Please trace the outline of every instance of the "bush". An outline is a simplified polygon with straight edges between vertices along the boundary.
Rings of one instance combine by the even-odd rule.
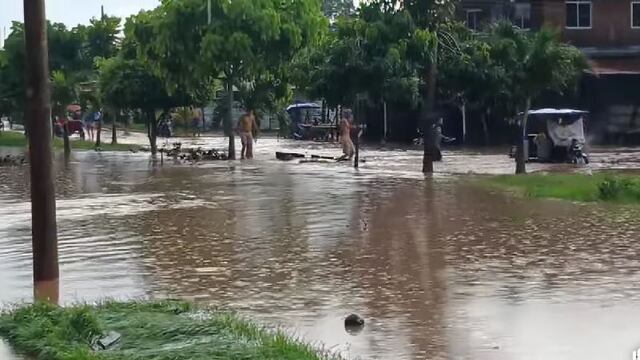
[[[599,195],[599,199],[606,201],[636,201],[640,200],[640,182],[629,178],[612,177],[608,177],[598,185]]]

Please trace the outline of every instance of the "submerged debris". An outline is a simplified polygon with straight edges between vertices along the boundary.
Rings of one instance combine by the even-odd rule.
[[[23,165],[27,163],[27,158],[23,155],[7,155],[3,157],[0,157],[0,167],[5,166],[19,166]]]
[[[92,347],[94,351],[106,350],[110,348],[119,343],[121,339],[121,336],[118,332],[110,331],[104,336],[95,340],[95,342]]]
[[[228,155],[215,149],[204,149],[200,147],[194,148],[183,149],[181,143],[175,143],[171,149],[161,149],[160,151],[168,156],[177,160],[188,162],[211,161],[228,160]]]
[[[365,323],[365,320],[361,317],[360,316],[355,314],[350,314],[352,315],[347,316],[345,320],[345,327],[363,327]]]

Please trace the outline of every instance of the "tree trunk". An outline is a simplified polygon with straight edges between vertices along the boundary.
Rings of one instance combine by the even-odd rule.
[[[427,77],[427,89],[424,113],[423,128],[424,155],[423,156],[423,173],[433,173],[434,171],[433,163],[434,155],[434,151],[436,147],[434,133],[433,135],[434,128],[433,124],[437,84],[437,52],[429,67]]]
[[[462,117],[462,123],[463,133],[462,140],[462,144],[466,144],[467,132],[467,128],[466,109],[466,104],[467,103],[463,102],[460,106],[460,110]]]
[[[151,154],[155,156],[157,153],[157,122],[156,117],[155,110],[147,110],[147,120],[149,132],[149,137]]]
[[[64,148],[64,152],[65,158],[68,158],[71,152],[70,140],[69,139],[68,121],[65,119],[63,122],[63,134]]]
[[[205,109],[206,108],[202,107],[200,108],[200,112],[202,116],[201,121],[202,119],[202,132],[203,134],[206,130],[206,122]]]
[[[354,166],[355,169],[358,169],[360,160],[359,161],[360,142],[359,144],[360,138],[359,130],[360,128],[360,103],[357,99],[354,108],[355,112],[354,116],[354,120],[356,129],[355,147]]]
[[[116,121],[118,117],[119,116],[114,115],[113,117],[112,124],[112,135],[111,144],[117,144],[117,130]]]
[[[36,301],[58,302],[59,279],[58,248],[57,233],[55,187],[53,166],[52,130],[48,57],[47,29],[44,0],[24,1],[25,39],[25,66],[26,72],[25,118],[28,132],[30,164],[31,208],[34,294]]]
[[[489,132],[487,119],[488,115],[486,111],[482,114],[482,118],[481,120],[483,128],[484,142],[486,146],[489,146],[490,144],[490,136]]]
[[[326,121],[326,102],[324,99],[322,102],[322,122],[325,123]]]
[[[525,110],[521,124],[521,128],[519,132],[519,140],[517,145],[516,158],[516,174],[526,174],[526,155],[527,147],[525,147],[525,141],[527,141],[527,122],[531,105],[531,99],[527,97],[525,108]]]
[[[231,76],[227,76],[227,82],[228,104],[228,111],[227,115],[225,119],[225,131],[229,138],[228,153],[228,157],[231,161],[236,159],[235,148],[235,139],[233,131],[233,105],[234,101],[233,86],[233,80]]]
[[[101,134],[103,118],[104,114],[102,115],[101,115],[99,120],[98,123],[98,127],[96,135],[96,141],[95,145],[96,149],[100,147],[101,145]]]
[[[383,143],[386,143],[387,139],[388,129],[388,117],[387,106],[387,102],[383,100]]]

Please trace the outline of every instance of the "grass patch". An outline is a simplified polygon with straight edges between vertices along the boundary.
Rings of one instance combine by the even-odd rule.
[[[94,306],[84,305],[62,308],[46,304],[24,306],[0,316],[0,335],[18,350],[41,360],[195,360],[228,359],[256,360],[260,359],[285,360],[329,360],[338,358],[317,351],[312,347],[291,338],[282,333],[270,331],[241,319],[234,315],[200,308],[190,303],[174,301],[156,302],[112,302]],[[115,331],[122,335],[121,341],[111,349],[93,352],[91,344],[108,331]]]
[[[572,174],[533,174],[524,176],[504,175],[481,180],[482,183],[491,187],[509,190],[530,198],[551,198],[584,202],[602,201],[620,203],[640,203],[640,177],[626,174],[599,173],[594,175]]]
[[[0,147],[27,147],[27,140],[23,133],[19,132],[0,132]],[[139,150],[141,146],[129,144],[110,144],[110,137],[101,143],[101,151],[120,151]],[[73,139],[71,142],[71,146],[72,150],[95,150],[95,142]],[[63,139],[55,137],[53,144],[54,148],[60,150],[64,149],[64,144]]]

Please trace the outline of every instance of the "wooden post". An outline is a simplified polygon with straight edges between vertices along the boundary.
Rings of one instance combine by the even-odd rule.
[[[116,121],[118,118],[118,113],[117,111],[113,114],[112,123],[112,135],[111,144],[117,144],[117,128]]]
[[[63,133],[64,151],[65,159],[68,159],[70,155],[71,149],[69,137],[68,119],[65,118],[63,121]]]
[[[226,119],[225,126],[225,130],[229,138],[228,153],[228,158],[231,160],[236,160],[235,141],[233,126],[233,106],[234,102],[233,85],[233,79],[231,76],[227,76],[228,107],[228,113]]]
[[[462,125],[463,131],[462,144],[464,144],[466,143],[467,135],[467,130],[466,111],[466,102],[463,101],[461,107],[460,105],[460,109],[462,117]]]
[[[34,295],[37,300],[57,302],[59,274],[57,238],[56,209],[53,169],[52,130],[49,78],[47,29],[44,0],[24,0],[26,91],[26,106],[25,113],[29,131],[29,145],[31,188],[33,265]]]
[[[383,143],[386,143],[387,139],[388,127],[388,119],[387,106],[387,102],[383,100],[383,114],[384,118],[383,134]]]
[[[103,114],[101,112],[100,115],[98,122],[98,126],[96,136],[96,141],[95,145],[96,149],[100,148],[101,146],[101,134],[103,118]]]

